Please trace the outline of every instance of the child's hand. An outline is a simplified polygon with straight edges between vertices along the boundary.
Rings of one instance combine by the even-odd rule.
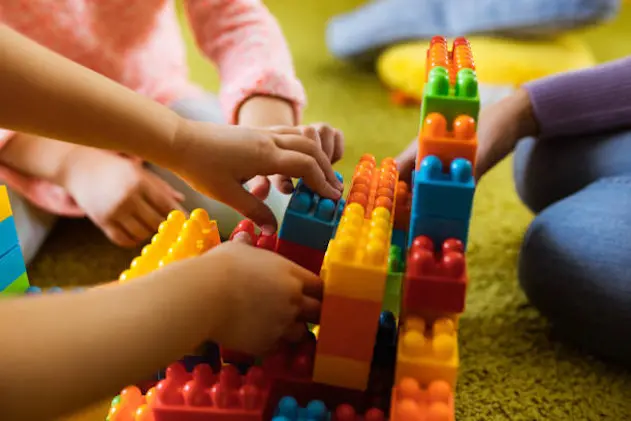
[[[332,165],[340,160],[344,151],[344,138],[342,132],[324,123],[317,123],[311,125],[299,126],[303,135],[314,141],[324,153]],[[269,193],[270,184],[273,184],[281,193],[290,194],[293,190],[293,184],[291,178],[286,175],[277,174],[270,177],[259,176],[250,181],[248,185],[252,194],[264,201]]]
[[[532,110],[529,96],[527,91],[521,89],[512,95],[481,110],[478,121],[478,146],[475,171],[475,178],[479,179],[510,153],[521,138],[537,135],[537,123]],[[399,166],[402,178],[409,180],[412,170],[414,169],[417,149],[417,141],[416,138],[396,160]]]
[[[224,265],[226,278],[220,280],[219,295],[224,305],[223,328],[215,340],[225,347],[254,355],[260,355],[269,350],[281,339],[292,340],[299,340],[305,332],[305,322],[318,322],[323,286],[321,279],[313,273],[274,253],[248,245],[250,239],[247,233],[239,233],[234,239],[210,251],[207,255]]]
[[[269,176],[280,174],[298,178],[302,177],[309,186],[321,195],[335,200],[341,197],[342,184],[337,180],[329,158],[316,142],[302,135],[302,130],[296,127],[252,128],[188,121],[184,121],[176,136],[174,147],[175,152],[173,168],[198,190],[234,208],[247,218],[252,220],[258,225],[272,231],[276,229],[277,222],[272,212],[260,199],[243,188],[243,184],[257,176]]]
[[[87,215],[105,234],[115,244],[125,247],[133,247],[155,233],[160,224],[173,209],[183,210],[180,203],[184,198],[182,194],[176,191],[167,183],[140,165],[130,160],[112,153],[85,147],[76,147],[67,157],[63,164],[63,183],[65,188]]]

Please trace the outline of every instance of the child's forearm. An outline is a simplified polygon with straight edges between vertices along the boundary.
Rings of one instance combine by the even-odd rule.
[[[197,259],[183,265],[175,263],[146,277],[121,285],[114,285],[84,292],[21,298],[3,301],[0,305],[0,335],[3,339],[0,348],[0,371],[4,380],[0,383],[0,419],[13,421],[51,418],[115,394],[125,385],[145,379],[156,370],[177,359],[207,339],[217,338],[223,312],[218,289],[213,289],[211,280],[222,276],[216,267]],[[36,397],[37,403],[24,398],[28,396]]]
[[[46,180],[61,185],[61,177],[63,168],[75,149],[85,147],[33,135],[18,133],[4,147],[0,149],[0,163],[12,168],[21,173],[29,176]]]
[[[174,112],[149,99],[145,98],[110,80],[54,53],[20,35],[5,25],[0,25],[0,90],[5,106],[0,107],[0,127],[36,134],[79,144],[120,151],[141,156],[163,165],[168,164],[172,154],[170,150],[180,120]]]

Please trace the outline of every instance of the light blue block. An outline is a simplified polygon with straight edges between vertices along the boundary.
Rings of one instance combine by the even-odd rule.
[[[0,258],[15,246],[19,244],[19,241],[15,225],[14,216],[10,216],[0,222]]]
[[[449,219],[469,220],[471,216],[475,187],[471,163],[467,159],[459,158],[452,161],[448,173],[443,171],[443,164],[438,157],[429,155],[423,159],[419,170],[415,171],[413,185],[411,218],[428,216]]]
[[[26,271],[25,265],[22,253],[19,245],[16,245],[1,257],[0,258],[0,292],[6,288],[14,281]]]
[[[278,238],[321,251],[326,251],[329,242],[333,235],[341,217],[345,202],[342,198],[337,203],[332,200],[322,198],[316,194],[300,180],[293,193],[279,232]],[[339,173],[337,178],[342,179]]]
[[[307,407],[303,408],[299,406],[295,398],[289,396],[285,396],[279,401],[272,421],[330,421],[331,417],[326,405],[321,401],[313,400],[308,403]]]
[[[410,225],[410,234],[408,240],[408,249],[416,237],[421,236],[426,236],[430,238],[434,244],[437,251],[447,239],[454,238],[462,241],[465,250],[466,252],[470,220],[445,219],[434,217],[425,216],[418,218],[412,218]]]

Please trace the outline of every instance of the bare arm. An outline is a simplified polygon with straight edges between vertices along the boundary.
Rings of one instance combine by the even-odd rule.
[[[58,294],[3,300],[0,304],[0,335],[2,342],[0,349],[0,370],[4,379],[0,384],[0,419],[15,420],[49,419],[106,397],[115,395],[122,386],[145,379],[155,371],[189,352],[206,339],[220,339],[222,297],[212,280],[223,281],[220,265],[204,262],[208,257],[174,264],[128,283],[89,290],[85,292]],[[33,403],[29,396],[37,396],[37,405]]]
[[[0,126],[17,131],[26,132],[83,145],[120,151],[141,156],[165,166],[170,163],[172,144],[180,120],[175,113],[157,103],[134,92],[31,41],[4,25],[0,25],[0,94],[5,102],[11,107],[0,107]]]

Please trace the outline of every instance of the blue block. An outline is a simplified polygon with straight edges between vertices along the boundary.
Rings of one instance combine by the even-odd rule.
[[[322,198],[316,194],[300,180],[293,193],[279,232],[279,238],[320,251],[326,251],[329,242],[332,237],[341,217],[345,202],[341,198],[337,203],[332,200]]]
[[[445,240],[452,238],[462,241],[465,251],[467,246],[469,226],[469,220],[446,219],[428,216],[412,218],[410,225],[410,234],[408,240],[408,248],[410,247],[415,238],[422,235],[430,238],[433,242],[436,249],[439,250]]]
[[[380,316],[378,329],[373,354],[372,367],[394,368],[396,359],[397,324],[394,314],[389,311],[383,311]]]
[[[306,408],[301,408],[294,397],[286,396],[279,401],[272,421],[329,421],[331,418],[330,413],[325,405],[322,401],[314,400],[309,402]]]
[[[451,164],[448,173],[443,171],[442,161],[436,156],[428,156],[423,159],[419,170],[415,171],[412,198],[412,217],[431,216],[449,219],[470,220],[475,188],[475,183],[472,172],[472,166],[469,161],[461,158],[455,159]]]
[[[0,222],[0,258],[15,246],[19,245],[19,241],[17,233],[13,216],[11,216],[1,221]]]
[[[4,290],[8,286],[26,271],[26,269],[21,250],[19,245],[15,245],[12,249],[0,257],[0,291]]]
[[[397,246],[402,250],[406,250],[407,248],[407,234],[404,230],[393,229],[392,233],[391,244],[392,245]]]

